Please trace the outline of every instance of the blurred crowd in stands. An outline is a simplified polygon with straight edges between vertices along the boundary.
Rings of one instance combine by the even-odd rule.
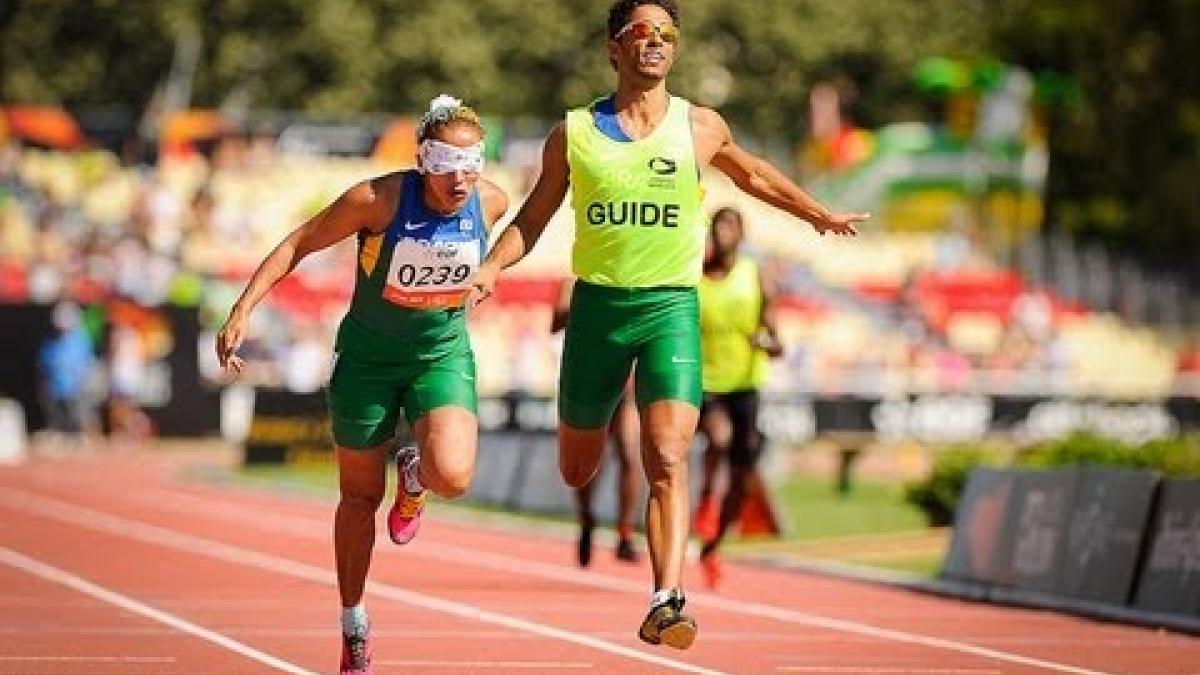
[[[8,143],[0,148],[0,303],[62,304],[54,321],[63,335],[76,335],[46,349],[48,362],[59,359],[88,378],[49,375],[58,395],[88,388],[94,400],[153,401],[153,365],[173,349],[198,349],[202,374],[214,385],[225,381],[210,353],[213,333],[260,258],[288,231],[356,180],[395,168],[372,160],[283,153],[266,137],[229,137],[205,154],[184,153],[147,165],[125,162],[106,150],[48,151]],[[856,240],[823,240],[801,224],[741,196],[721,177],[705,176],[708,210],[731,204],[746,213],[748,251],[761,259],[784,287],[779,322],[787,353],[774,364],[769,390],[785,394],[886,396],[918,392],[1093,396],[1120,399],[1200,394],[1200,349],[1195,342],[1065,302],[998,264],[972,228],[952,225],[937,233],[901,233],[876,220]],[[564,206],[534,255],[511,272],[496,299],[471,317],[483,395],[516,390],[551,396],[557,372],[557,347],[549,329],[551,304],[568,267],[572,222]],[[268,310],[258,313],[245,351],[252,365],[247,381],[305,392],[319,390],[328,374],[332,336],[353,287],[354,246],[348,242],[308,260],[273,293]],[[202,320],[199,345],[176,345],[154,309],[167,305],[196,308]],[[529,166],[511,161],[489,163],[488,174],[519,201],[525,194]],[[140,434],[136,413],[127,410],[125,426]]]

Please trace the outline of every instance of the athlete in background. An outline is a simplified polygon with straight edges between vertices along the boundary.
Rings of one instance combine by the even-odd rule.
[[[700,429],[708,441],[704,457],[704,469],[694,530],[703,542],[700,561],[707,586],[715,589],[720,581],[721,569],[717,551],[727,530],[738,519],[763,443],[757,424],[761,390],[767,376],[767,359],[784,354],[772,312],[776,289],[754,260],[738,253],[745,232],[741,213],[732,208],[721,208],[713,215],[699,293],[704,399],[700,415]],[[723,460],[728,465],[727,488],[719,506],[713,494],[717,473]]]

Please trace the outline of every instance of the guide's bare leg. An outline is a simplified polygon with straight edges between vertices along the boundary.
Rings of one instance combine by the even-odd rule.
[[[635,513],[642,489],[642,478],[640,468],[640,436],[636,405],[626,397],[618,407],[609,426],[609,432],[613,439],[618,463],[618,477],[619,487],[617,507],[617,525],[619,537],[630,537],[634,526]],[[626,560],[634,560],[634,556],[628,556]]]
[[[604,455],[607,436],[607,426],[602,426],[595,429],[577,429],[560,420],[559,429],[559,462],[560,470],[565,482],[571,487],[577,489],[586,485],[597,473]]]
[[[375,538],[375,514],[383,499],[386,483],[387,452],[391,442],[369,449],[355,449],[338,446],[336,452],[339,475],[340,498],[335,515],[334,532],[335,554],[339,590],[343,607],[353,607],[361,602]]]
[[[650,492],[646,515],[647,538],[653,570],[656,590],[681,588],[683,563],[689,528],[688,481],[688,456],[697,424],[698,411],[694,406],[676,401],[657,401],[642,409],[642,457]]]

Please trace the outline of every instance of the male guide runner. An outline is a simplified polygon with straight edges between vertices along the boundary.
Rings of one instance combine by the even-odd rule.
[[[701,400],[701,364],[696,287],[700,277],[705,231],[701,210],[700,169],[713,164],[745,192],[809,222],[820,233],[855,234],[853,224],[868,217],[864,214],[833,214],[768,164],[738,147],[720,114],[669,94],[665,85],[679,42],[679,9],[675,0],[618,0],[609,10],[607,51],[618,78],[615,94],[573,111],[547,135],[541,172],[519,213],[497,242],[475,278],[472,302],[481,302],[492,294],[498,272],[525,257],[572,186],[577,231],[571,260],[578,280],[566,333],[559,388],[560,469],[567,484],[578,488],[593,477],[603,456],[607,424],[634,362],[636,397],[642,424],[642,457],[650,489],[646,523],[654,586],[650,610],[637,633],[643,641],[683,649],[691,646],[697,631],[695,620],[683,613],[682,569],[688,529],[687,456],[695,432]]]

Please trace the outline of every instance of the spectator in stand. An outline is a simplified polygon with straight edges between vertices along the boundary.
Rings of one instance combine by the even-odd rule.
[[[1195,337],[1189,336],[1179,350],[1176,365],[1176,376],[1175,393],[1181,395],[1200,396],[1200,346]]]
[[[13,193],[6,191],[5,187],[0,184],[0,264],[25,265],[33,254],[35,234],[20,204]]]
[[[1054,309],[1050,300],[1044,292],[1027,289],[1014,301],[1012,313],[1014,322],[1029,335],[1031,339],[1039,342],[1048,338],[1054,329]]]
[[[53,334],[40,348],[37,363],[39,375],[41,401],[47,427],[68,442],[78,441],[87,424],[87,413],[85,404],[86,384],[95,360],[91,341],[82,322],[82,312],[73,302],[60,302],[52,312]]]
[[[319,327],[312,320],[300,318],[293,323],[293,334],[282,354],[277,360],[281,367],[281,378],[286,389],[294,393],[307,394],[318,392],[328,380],[327,365],[330,361],[327,356],[328,347],[321,339]]]
[[[65,276],[72,255],[70,244],[63,231],[59,211],[54,208],[43,208],[37,219],[33,253],[28,275],[30,299],[40,303],[49,302],[62,296],[65,282]]]
[[[146,326],[150,323],[145,310],[131,302],[117,301],[109,305],[110,328],[108,338],[108,430],[110,438],[117,447],[130,447],[139,445],[153,436],[155,431],[153,422],[140,406],[141,394],[148,377],[149,355]]]
[[[187,215],[186,227],[180,249],[180,255],[183,265],[190,270],[210,275],[217,275],[228,258],[228,239],[217,230],[216,215],[216,201],[208,186],[202,186],[193,197]]]
[[[1200,346],[1194,338],[1189,337],[1179,351],[1177,363],[1177,372],[1200,375]]]

